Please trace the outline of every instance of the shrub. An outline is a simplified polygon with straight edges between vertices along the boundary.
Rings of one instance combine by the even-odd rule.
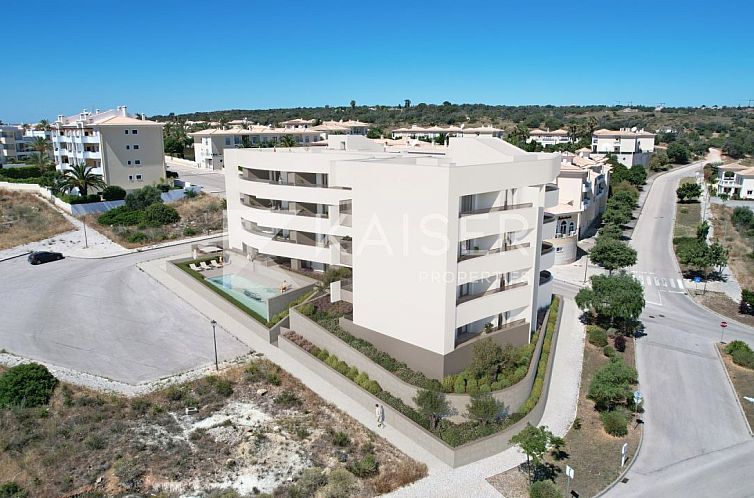
[[[196,197],[199,195],[196,190],[190,189],[184,189],[184,194],[185,198],[191,199]]]
[[[594,401],[598,410],[610,409],[613,405],[624,403],[634,395],[631,386],[636,383],[638,379],[638,375],[635,369],[627,364],[619,358],[613,358],[611,361],[599,369],[595,374],[589,387],[588,393],[588,397]]]
[[[747,350],[743,349],[736,349],[730,354],[733,362],[738,365],[750,369],[754,369],[754,352],[750,349]]]
[[[317,356],[321,361],[326,362],[326,361],[329,357],[329,354],[327,350],[320,350],[320,351],[317,355]]]
[[[289,491],[289,496],[306,498],[314,496],[319,489],[327,483],[327,476],[324,475],[322,469],[317,467],[312,467],[304,470],[296,482]]]
[[[7,168],[0,169],[0,176],[7,178],[13,179],[17,179],[36,178],[42,175],[40,168],[33,166],[27,166],[29,167]]]
[[[103,189],[101,193],[102,197],[105,201],[111,201],[122,200],[126,198],[127,193],[122,187],[114,185],[110,185]]]
[[[563,496],[557,486],[551,480],[545,480],[541,481],[537,481],[532,484],[529,489],[529,498],[560,498]]]
[[[454,392],[457,394],[461,394],[465,393],[466,389],[466,382],[463,376],[458,376],[455,381],[454,384]]]
[[[346,375],[350,380],[355,381],[355,380],[359,374],[359,373],[358,369],[352,366],[348,370],[346,374]]]
[[[608,343],[606,330],[596,325],[587,325],[587,331],[588,341],[593,345],[599,347],[605,347]]]
[[[28,495],[28,493],[16,483],[11,481],[0,484],[0,498],[26,498]]]
[[[353,462],[348,468],[349,471],[357,477],[362,478],[371,477],[378,474],[379,470],[379,464],[374,454],[372,453],[368,453],[362,458]]]
[[[467,407],[467,416],[470,420],[474,420],[483,425],[487,425],[495,421],[504,414],[505,408],[503,404],[492,397],[490,393],[472,395],[470,403]]]
[[[746,289],[742,289],[741,298],[739,306],[739,313],[745,314],[754,315],[754,292]],[[749,211],[748,209],[745,210]]]
[[[373,380],[369,380],[364,387],[367,391],[376,396],[378,394],[382,391],[381,387],[377,381]]]
[[[274,402],[279,405],[288,407],[296,405],[300,405],[302,402],[300,398],[294,393],[289,391],[285,391],[274,398]]]
[[[46,405],[50,398],[58,381],[44,366],[36,363],[30,363],[12,367],[0,376],[0,408],[15,406],[22,407],[32,407]]]
[[[98,194],[88,194],[87,196],[71,195],[63,195],[62,198],[63,201],[69,204],[85,204],[89,203],[100,202],[100,198]]]
[[[127,242],[132,243],[139,243],[147,241],[149,238],[147,234],[143,232],[139,231],[137,231],[130,234],[126,237]]]
[[[448,375],[443,378],[442,383],[442,388],[443,392],[449,393],[454,391],[454,387],[456,378],[454,375]]]
[[[604,430],[609,434],[613,436],[620,437],[627,435],[627,425],[628,421],[625,415],[619,411],[606,411],[601,414]]]
[[[331,472],[328,477],[327,484],[322,490],[322,496],[325,498],[348,498],[352,496],[356,488],[356,478],[347,469],[339,468]]]
[[[478,383],[476,379],[474,378],[470,378],[472,379],[469,379],[466,385],[466,392],[469,394],[473,395],[478,393],[479,392],[478,387]]]
[[[125,200],[125,206],[130,210],[143,210],[155,203],[162,203],[161,192],[157,187],[149,185],[134,191],[126,195]]]
[[[605,345],[603,349],[603,353],[606,357],[611,358],[612,358],[617,355],[616,354],[616,350],[611,346],[609,345]]]
[[[150,226],[161,226],[166,224],[175,223],[180,220],[180,216],[176,210],[176,209],[168,205],[160,203],[154,203],[146,208],[144,211],[144,222]]]
[[[739,340],[734,340],[726,345],[724,349],[725,353],[730,354],[737,350],[752,351],[748,344],[743,341]]]
[[[347,447],[352,443],[347,433],[341,431],[337,431],[332,434],[332,441],[333,445],[340,447]]]
[[[206,378],[207,383],[214,388],[214,391],[219,395],[226,397],[232,395],[233,391],[231,382],[225,379],[212,375]]]
[[[125,206],[120,206],[104,213],[98,217],[98,223],[104,225],[111,225],[130,226],[137,225],[143,222],[144,218],[144,212],[132,210]]]
[[[184,236],[188,237],[196,235],[198,233],[197,230],[192,227],[187,226],[187,227],[184,228],[183,233]]]
[[[620,353],[625,352],[626,345],[626,341],[625,337],[621,335],[617,335],[614,339],[614,346],[617,351],[622,352]]]

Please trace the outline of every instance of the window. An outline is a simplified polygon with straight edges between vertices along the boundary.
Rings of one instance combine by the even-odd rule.
[[[126,145],[126,150],[130,150],[130,145]]]
[[[556,247],[556,253],[560,253],[563,252],[564,248],[562,247]]]
[[[471,287],[471,283],[461,284],[459,294],[461,297],[466,296],[470,294]]]
[[[127,129],[123,131],[126,133],[124,134],[128,135],[129,134],[129,130]]]
[[[138,181],[142,181],[142,175],[140,174],[136,174],[138,175],[134,175],[136,176],[136,180]]]
[[[134,129],[133,129],[131,133],[134,135],[138,134],[138,130]]]
[[[135,144],[134,146],[133,144],[133,149],[135,150],[139,150],[140,148],[141,147],[137,144]]]
[[[133,175],[128,175],[128,179],[129,181],[133,181]]]
[[[471,195],[466,195],[461,197],[461,213],[465,213],[470,212],[473,208],[473,196]]]
[[[231,137],[225,137],[225,145],[230,146],[231,144]]]
[[[136,160],[134,161],[135,165],[140,165],[141,163],[141,161],[140,160]]]
[[[127,163],[127,165],[131,165],[132,164],[131,160],[128,160]]]
[[[575,224],[572,220],[569,224],[569,235],[573,233],[575,230]]]

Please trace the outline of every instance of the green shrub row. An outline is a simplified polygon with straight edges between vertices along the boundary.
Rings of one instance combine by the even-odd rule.
[[[294,300],[289,304],[288,308],[272,316],[268,321],[267,325],[271,327],[278,323],[288,316],[290,308],[295,307],[306,301],[316,294],[317,290],[312,290],[311,292],[304,294],[300,296]]]
[[[744,342],[739,340],[735,340],[726,345],[725,352],[730,355],[733,362],[738,365],[750,369],[754,369],[754,351]]]
[[[548,319],[545,328],[545,335],[539,360],[535,380],[530,395],[516,413],[522,417],[533,409],[540,399],[544,386],[544,382],[552,344],[552,339],[556,328],[560,304],[560,297],[553,297],[550,307]]]

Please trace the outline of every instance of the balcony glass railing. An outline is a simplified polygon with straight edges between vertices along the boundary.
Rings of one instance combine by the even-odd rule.
[[[458,262],[459,262],[479,257],[484,256],[510,251],[526,248],[530,247],[530,243],[526,242],[526,243],[502,246],[502,247],[485,250],[473,250],[462,252],[458,258]]]
[[[542,242],[541,255],[544,255],[554,251],[554,247],[552,243],[546,242]]]
[[[456,347],[475,338],[482,336],[486,331],[486,335],[514,328],[523,325],[527,323],[526,319],[518,319],[503,324],[488,330],[482,330],[461,334],[456,337],[455,344]]]
[[[528,208],[532,207],[534,205],[531,203],[521,203],[517,204],[511,204],[500,206],[494,206],[486,208],[475,209],[469,210],[463,210],[459,213],[461,217],[479,214],[484,214],[488,213],[504,211]]]
[[[528,285],[527,282],[516,282],[518,283],[508,284],[503,287],[499,287],[485,291],[480,293],[472,294],[461,296],[457,298],[457,305],[458,305],[480,298],[499,293],[522,287]]]

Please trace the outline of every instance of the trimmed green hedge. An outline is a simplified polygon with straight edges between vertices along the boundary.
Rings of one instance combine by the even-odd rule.
[[[545,329],[545,335],[537,369],[535,380],[529,397],[523,405],[519,409],[517,413],[522,417],[529,412],[535,407],[541,396],[544,385],[544,380],[546,373],[552,344],[552,340],[557,323],[560,304],[560,297],[554,296],[550,306],[548,320]]]

